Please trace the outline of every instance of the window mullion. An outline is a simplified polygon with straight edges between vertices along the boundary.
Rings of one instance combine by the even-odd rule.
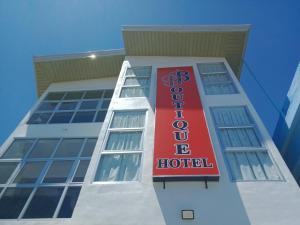
[[[36,192],[38,187],[36,186],[35,186],[32,191],[27,200],[24,206],[23,207],[23,208],[20,213],[18,219],[22,219],[28,207]]]
[[[64,189],[62,193],[59,201],[57,205],[54,213],[52,218],[57,218],[57,217],[62,205],[65,198],[66,192],[67,194],[68,186],[64,186]]]

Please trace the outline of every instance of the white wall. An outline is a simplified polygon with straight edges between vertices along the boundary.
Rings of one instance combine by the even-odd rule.
[[[194,225],[198,224],[205,225],[230,225],[234,224],[243,225],[299,225],[300,217],[298,212],[300,207],[300,195],[298,187],[279,154],[266,130],[254,109],[245,95],[237,80],[233,78],[241,94],[226,96],[205,96],[196,65],[200,62],[223,61],[228,65],[224,59],[178,57],[174,58],[166,57],[127,57],[124,61],[107,116],[103,124],[78,202],[71,219],[22,220],[22,224],[81,224],[118,225],[122,224],[129,225]],[[152,183],[152,166],[154,135],[154,112],[156,89],[156,68],[161,67],[172,67],[193,66],[204,109],[220,172],[220,182],[208,182],[208,190],[202,182],[167,182],[164,190],[162,183]],[[230,180],[222,153],[209,111],[209,107],[222,105],[247,105],[258,127],[264,142],[282,174],[285,181],[234,182]],[[142,167],[142,176],[139,182],[107,183],[93,183],[95,172],[99,159],[104,137],[113,109],[148,109],[147,126],[144,144],[144,149]],[[151,89],[149,98],[127,99],[118,99],[126,66],[152,66],[152,72]],[[80,124],[77,128],[74,124],[54,126],[50,125],[43,125],[30,130],[28,126],[23,123],[28,119],[28,114],[7,142],[14,136],[40,135],[43,128],[44,135],[79,136],[87,136],[98,133],[100,129],[100,124]],[[56,84],[51,86],[48,90],[70,90],[90,87],[92,89],[114,84],[113,80],[107,80],[72,82],[64,84]],[[182,209],[195,209],[195,221],[182,221],[180,213]],[[18,224],[18,221],[0,221],[0,224]]]

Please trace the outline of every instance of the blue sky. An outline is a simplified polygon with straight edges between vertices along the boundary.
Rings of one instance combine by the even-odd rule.
[[[291,1],[231,0],[149,0],[145,1],[139,0],[58,0],[44,1],[22,0],[0,1],[0,88],[1,110],[0,122],[1,126],[0,135],[0,145],[10,134],[37,99],[32,56],[82,52],[94,50],[115,49],[123,47],[121,32],[121,25],[186,25],[209,24],[251,24],[252,28],[250,34],[245,58],[252,70],[278,107],[281,107],[297,65],[300,60],[300,0]],[[244,67],[241,83],[269,131],[272,133],[277,120],[278,115]]]

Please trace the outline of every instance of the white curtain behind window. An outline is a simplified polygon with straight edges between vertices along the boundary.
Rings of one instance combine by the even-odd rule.
[[[119,111],[121,112],[115,112],[114,115],[110,128],[135,128],[143,127],[144,125],[145,116],[145,112],[141,111],[134,111],[130,112],[130,111],[123,112]]]
[[[140,145],[142,133],[141,131],[127,132],[129,131],[125,132],[110,132],[108,140],[106,146],[105,150],[139,150],[141,149]]]
[[[257,147],[262,146],[258,138],[250,118],[245,108],[245,107],[218,107],[213,109],[213,114],[217,125],[220,129],[220,133],[223,144],[226,147]]]
[[[224,64],[225,63],[200,63],[202,64],[198,64],[198,67],[201,74],[210,73],[227,72],[227,70]]]
[[[101,156],[100,164],[100,168],[97,173],[96,176],[96,181],[131,181],[136,180],[138,179],[141,155],[142,154],[109,154],[105,155],[105,154]]]

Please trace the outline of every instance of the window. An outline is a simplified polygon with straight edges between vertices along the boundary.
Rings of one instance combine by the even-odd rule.
[[[96,142],[96,138],[70,138],[62,139],[56,138],[48,139],[44,138],[42,139],[16,139],[0,158],[0,219],[42,218],[69,218],[71,217],[79,195],[81,188]],[[59,98],[58,93],[52,98]]]
[[[255,126],[254,122],[250,116],[246,107],[240,106],[236,106],[232,107],[213,107],[212,112],[218,132],[219,138],[224,150],[231,172],[233,179],[239,181],[268,180],[282,180],[276,167],[273,163],[269,155],[267,150],[262,144]]]
[[[145,124],[145,111],[115,111],[109,128],[104,149],[103,149],[96,174],[95,181],[135,181],[139,179],[141,159],[143,148],[143,136]]]
[[[229,74],[224,63],[200,63],[199,65],[198,63],[198,68],[204,88],[205,92],[207,95],[228,94],[233,94],[237,93],[237,90],[234,84],[232,79]]]
[[[83,91],[61,92],[52,92],[47,95],[40,104],[37,108],[33,115],[29,118],[28,124],[45,124],[74,123],[102,122],[103,122],[113,94],[113,90],[93,90],[91,91]]]
[[[126,72],[125,77],[124,83],[122,88],[120,97],[148,97],[149,93],[150,80],[151,74],[151,67],[136,67],[132,68],[127,68]]]

